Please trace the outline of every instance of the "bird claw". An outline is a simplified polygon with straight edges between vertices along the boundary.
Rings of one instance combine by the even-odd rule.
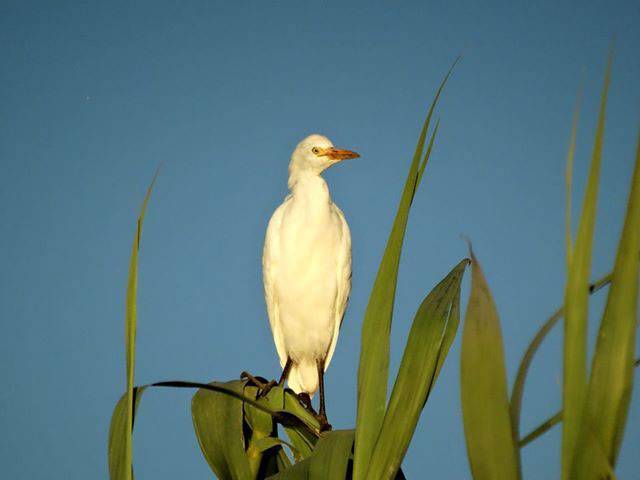
[[[272,388],[279,384],[274,380],[268,381],[264,378],[259,376],[254,376],[248,372],[243,371],[239,377],[243,380],[247,380],[247,385],[256,387],[258,390],[256,395],[256,399],[266,396]]]
[[[303,406],[303,407],[315,416],[317,416],[317,413],[313,407],[312,404],[310,396],[305,392],[302,392],[297,394],[298,399],[299,401]]]
[[[267,382],[263,387],[258,389],[257,395],[257,399],[261,398],[262,397],[266,397],[272,388],[278,385],[278,382],[274,380],[270,380],[272,381]]]
[[[320,425],[320,432],[330,431],[332,430],[332,426],[328,421],[326,415],[321,415],[319,414],[315,416]]]

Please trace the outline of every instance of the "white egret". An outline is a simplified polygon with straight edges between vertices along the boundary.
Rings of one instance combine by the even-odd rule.
[[[335,148],[326,137],[314,133],[298,144],[291,157],[288,184],[290,193],[272,215],[267,229],[263,254],[263,274],[265,298],[274,341],[283,371],[279,382],[281,386],[286,379],[290,388],[299,394],[308,394],[310,399],[319,387],[320,395],[319,420],[327,426],[324,393],[324,375],[334,352],[351,287],[351,240],[349,228],[342,211],[332,202],[327,184],[320,174],[327,168],[343,160],[359,157],[354,151]]]

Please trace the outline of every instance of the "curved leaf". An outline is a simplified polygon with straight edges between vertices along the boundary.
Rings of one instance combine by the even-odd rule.
[[[582,419],[583,409],[587,386],[586,352],[587,348],[588,290],[599,180],[608,90],[610,79],[612,56],[610,55],[607,67],[601,100],[600,110],[591,163],[578,231],[569,269],[565,292],[564,352],[563,371],[563,403],[564,413],[562,447],[562,480],[571,479],[570,471],[576,449],[576,443]]]
[[[514,438],[520,438],[520,419],[522,400],[524,392],[524,388],[527,374],[534,356],[543,341],[551,330],[563,316],[564,311],[561,306],[545,322],[536,333],[534,337],[528,346],[519,364],[511,395],[510,404],[510,411],[511,421],[514,432]],[[588,293],[593,294],[609,284],[611,280],[611,274],[608,274],[590,285]]]
[[[135,414],[137,411],[139,403],[146,386],[141,387],[134,387],[133,391],[134,405],[131,427],[129,425],[127,407],[127,399],[129,398],[127,394],[122,395],[114,408],[111,419],[109,431],[108,450],[108,457],[110,477],[112,480],[123,478],[122,476],[127,469],[131,472],[131,464],[127,463],[126,444],[123,440],[127,435],[131,435]]]
[[[571,478],[599,479],[615,465],[623,435],[632,391],[638,307],[638,291],[640,260],[638,253],[640,249],[640,136],[625,221],[618,249],[610,288],[597,339],[590,380]]]
[[[356,423],[356,445],[354,465],[354,479],[359,480],[364,479],[372,453],[382,425],[386,408],[389,361],[389,340],[400,256],[410,208],[430,152],[429,148],[425,157],[421,162],[426,137],[433,111],[443,88],[455,64],[451,68],[440,85],[431,105],[421,132],[394,222],[368,303],[362,328],[362,337],[358,377],[357,416]]]
[[[110,433],[109,446],[109,453],[110,479],[129,480],[133,479],[132,462],[132,435],[134,411],[134,379],[135,357],[135,342],[137,322],[137,311],[136,304],[137,290],[138,256],[143,224],[148,202],[159,171],[159,169],[155,174],[146,192],[138,219],[131,254],[126,295],[125,328],[126,374],[127,383],[126,398],[123,408],[123,417],[117,419],[117,425],[112,432],[114,436]],[[120,452],[114,456],[112,463],[112,452]]]
[[[354,430],[338,430],[329,432],[321,437],[315,447],[309,468],[309,480],[337,479],[345,479],[346,477],[349,459],[351,455],[354,442],[355,434]]]
[[[471,291],[466,313],[462,340],[461,363],[461,394],[464,427],[468,456],[474,480],[509,480],[518,478],[518,459],[510,421],[506,374],[502,339],[498,314],[491,294],[477,259],[471,250],[472,268],[472,278]]]
[[[217,392],[201,389],[196,392],[192,400],[192,418],[197,438],[202,451],[208,463],[219,479],[224,480],[247,480],[252,478],[249,460],[245,450],[245,441],[243,433],[243,404],[230,396]],[[237,380],[223,384],[228,388],[241,394],[244,388],[244,381]]]
[[[420,415],[441,368],[457,331],[459,320],[460,284],[469,259],[464,259],[426,296],[416,313],[389,403],[380,435],[376,444],[369,468],[367,478],[383,479],[392,479],[398,470],[412,438]]]

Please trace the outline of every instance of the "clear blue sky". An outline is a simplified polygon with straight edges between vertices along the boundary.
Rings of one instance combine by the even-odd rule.
[[[0,229],[0,317],[3,325],[0,337],[0,460],[5,478],[106,478],[107,431],[112,408],[124,388],[124,292],[135,217],[147,185],[159,163],[165,164],[149,207],[141,251],[136,381],[140,384],[165,379],[228,380],[246,369],[273,378],[279,369],[263,303],[260,259],[264,232],[270,215],[286,193],[286,169],[293,146],[310,132],[325,133],[338,145],[357,150],[363,157],[326,172],[333,197],[346,214],[353,236],[354,275],[351,301],[327,380],[329,417],[336,428],[353,426],[355,415],[356,374],[362,316],[425,110],[442,75],[459,52],[465,54],[446,89],[438,112],[442,126],[423,185],[414,204],[401,267],[392,341],[392,368],[396,369],[413,314],[423,295],[467,253],[461,234],[472,237],[501,314],[510,382],[529,338],[561,301],[564,280],[563,173],[573,107],[579,83],[584,80],[585,98],[578,136],[575,204],[580,201],[589,158],[607,50],[614,34],[617,42],[606,134],[593,277],[609,272],[619,234],[640,119],[640,5],[636,2],[451,2],[353,3],[251,2],[33,2],[3,1],[0,7]],[[135,433],[135,466],[138,479],[210,478],[209,470],[198,449],[190,419],[190,391],[155,390],[143,397]],[[459,343],[457,339],[422,417],[403,467],[410,477],[469,479],[459,402]],[[536,359],[525,394],[523,430],[528,430],[560,407],[561,334],[555,330]],[[527,478],[558,478],[560,437],[558,428],[522,452]],[[619,468],[621,479],[639,478],[640,398],[635,391]],[[592,310],[599,313],[604,295],[599,293]]]

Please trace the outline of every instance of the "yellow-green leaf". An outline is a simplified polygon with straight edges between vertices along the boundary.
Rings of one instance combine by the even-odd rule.
[[[309,467],[309,480],[341,479],[345,479],[347,471],[349,458],[351,456],[355,434],[354,430],[337,430],[328,433],[322,436],[316,445],[313,453]]]
[[[511,395],[510,404],[510,414],[515,439],[520,438],[520,415],[526,377],[534,357],[546,336],[562,317],[565,311],[562,306],[553,313],[539,329],[527,348],[519,364]],[[607,274],[589,286],[589,293],[592,294],[609,284],[611,279],[611,274]],[[532,437],[529,434],[520,441],[520,447],[524,446],[538,436],[537,434]],[[542,427],[543,433],[560,421],[556,419],[548,428]]]
[[[570,470],[576,448],[576,442],[581,422],[587,383],[586,358],[589,282],[595,221],[602,148],[604,136],[605,117],[612,58],[610,55],[605,76],[598,122],[591,163],[578,231],[569,267],[565,293],[565,297],[563,394],[563,405],[564,413],[562,447],[562,480],[570,480]]]
[[[204,456],[212,469],[220,480],[248,480],[253,478],[248,457],[245,451],[245,440],[243,432],[243,403],[224,393],[201,389],[196,392],[192,400],[192,415],[194,427],[198,441]],[[221,384],[226,387],[242,394],[245,382],[238,380]]]
[[[126,373],[126,398],[124,406],[124,428],[117,429],[118,433],[124,435],[120,438],[114,438],[113,442],[118,444],[122,441],[122,445],[114,446],[115,450],[122,451],[122,460],[110,464],[110,477],[114,479],[131,480],[133,475],[132,470],[132,434],[134,410],[134,379],[135,357],[135,345],[137,314],[136,304],[137,290],[138,256],[143,224],[147,206],[158,172],[155,175],[147,190],[137,222],[137,226],[134,238],[130,260],[128,282],[126,296],[125,329]]]
[[[569,267],[571,259],[572,253],[571,222],[572,186],[573,169],[576,139],[578,119],[579,117],[581,93],[581,88],[579,92],[574,113],[567,159],[565,178],[566,193],[565,218],[565,236],[566,248],[567,268]]]
[[[109,471],[111,480],[117,480],[121,479],[127,470],[132,471],[131,464],[127,463],[126,444],[123,439],[130,435],[133,427],[133,419],[138,408],[139,402],[146,387],[134,387],[133,393],[134,401],[134,405],[132,421],[130,426],[128,419],[127,404],[128,395],[125,393],[119,400],[114,408],[111,419],[109,431],[108,451]]]
[[[411,329],[389,403],[380,435],[376,444],[366,478],[385,479],[393,479],[400,466],[415,430],[419,417],[446,357],[457,330],[459,321],[460,285],[465,269],[469,262],[466,258],[458,264],[426,297],[416,313]]]
[[[389,340],[399,263],[410,208],[430,152],[423,158],[424,145],[432,114],[441,92],[451,72],[451,68],[439,87],[429,110],[420,135],[395,219],[368,303],[362,329],[362,340],[358,373],[357,417],[356,422],[356,446],[353,477],[357,480],[363,480],[383,421],[386,408],[389,361]]]
[[[518,453],[512,436],[502,338],[498,314],[491,293],[475,256],[471,251],[472,263],[472,278],[471,291],[466,313],[462,340],[461,363],[461,395],[464,427],[468,456],[474,480],[512,480],[518,478]]]
[[[597,339],[579,443],[572,478],[599,478],[594,463],[594,448],[602,452],[608,466],[615,466],[623,436],[633,384],[633,376],[637,322],[638,290],[640,259],[640,140],[639,136],[635,165],[624,225],[619,244],[609,292]],[[593,435],[592,439],[584,438]]]

